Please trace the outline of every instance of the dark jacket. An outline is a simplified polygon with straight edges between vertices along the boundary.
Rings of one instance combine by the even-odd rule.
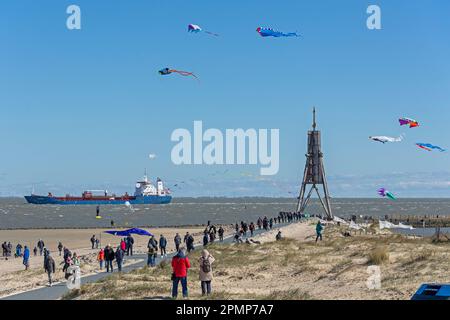
[[[160,249],[161,248],[165,248],[167,245],[167,239],[164,237],[160,237],[159,242]]]
[[[128,236],[126,239],[127,245],[128,247],[133,246],[134,242],[134,238],[132,236]]]
[[[44,259],[44,270],[48,273],[54,273],[55,271],[55,262],[53,258],[49,255]]]
[[[104,251],[105,255],[105,260],[108,261],[113,261],[115,259],[115,255],[114,250],[110,247],[106,247]]]
[[[123,250],[119,248],[119,249],[116,250],[115,255],[116,261],[122,261],[124,256],[124,252]]]

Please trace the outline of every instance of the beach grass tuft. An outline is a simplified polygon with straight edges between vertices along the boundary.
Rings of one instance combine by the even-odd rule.
[[[379,265],[384,264],[389,262],[389,256],[388,247],[386,246],[379,246],[375,248],[369,253],[368,260],[368,264],[373,265]]]

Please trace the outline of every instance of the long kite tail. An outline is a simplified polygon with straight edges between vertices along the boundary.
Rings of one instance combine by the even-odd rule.
[[[212,35],[217,37],[220,35],[218,34],[207,31],[203,31],[206,33],[210,35]]]
[[[183,76],[192,76],[198,80],[199,80],[197,76],[194,73],[190,72],[178,70],[172,69],[168,71],[173,72],[174,72],[179,74]]]
[[[287,37],[298,37],[302,36],[300,35],[295,32],[292,32],[288,33],[280,33],[282,36]]]

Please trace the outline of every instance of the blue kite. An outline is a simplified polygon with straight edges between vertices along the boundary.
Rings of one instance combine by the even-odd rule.
[[[446,150],[438,146],[427,143],[416,143],[416,145],[420,148],[428,151],[432,151],[432,149],[435,149],[440,151],[441,152],[445,152]]]
[[[263,37],[300,37],[300,35],[295,32],[285,33],[278,31],[274,31],[274,30],[270,28],[260,27],[259,27],[255,30]]]

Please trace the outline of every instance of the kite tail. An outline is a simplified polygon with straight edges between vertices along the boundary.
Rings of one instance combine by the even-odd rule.
[[[212,35],[217,37],[220,35],[218,34],[207,31],[203,31],[206,33],[210,35]]]
[[[300,35],[295,32],[290,32],[292,33],[281,33],[282,36],[289,37],[300,37]]]
[[[190,72],[177,70],[172,69],[168,71],[173,72],[174,72],[179,74],[183,76],[191,76],[195,78],[196,80],[200,82],[200,80],[194,73]]]

